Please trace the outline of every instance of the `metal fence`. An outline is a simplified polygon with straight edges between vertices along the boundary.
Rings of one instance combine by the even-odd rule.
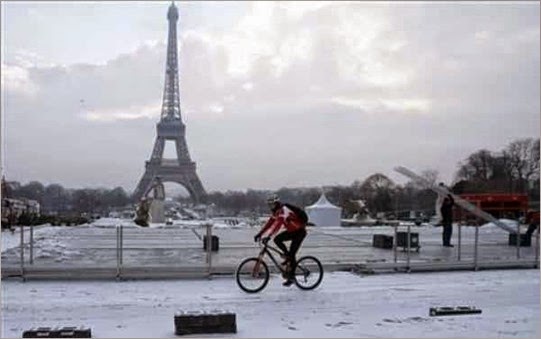
[[[244,258],[258,254],[258,248],[253,242],[253,235],[257,232],[257,228],[241,227],[230,227],[218,228],[209,223],[195,226],[185,227],[140,228],[121,225],[114,227],[59,227],[54,235],[36,235],[33,226],[20,228],[20,245],[2,253],[2,278],[12,277],[53,279],[134,278],[174,278],[207,277],[220,274],[233,274],[237,264]],[[391,271],[421,271],[525,267],[538,268],[540,243],[538,230],[532,235],[530,246],[510,245],[510,234],[498,228],[454,225],[454,248],[441,247],[441,228],[408,225],[390,227],[332,227],[325,228],[311,227],[299,254],[313,254],[321,260],[326,270],[354,270],[362,272]],[[392,248],[382,248],[374,247],[373,239],[378,233],[393,237]],[[517,225],[517,231],[524,235],[524,229]]]

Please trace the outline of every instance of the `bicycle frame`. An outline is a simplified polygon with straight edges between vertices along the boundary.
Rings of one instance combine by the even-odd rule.
[[[315,288],[320,284],[323,277],[323,267],[320,261],[316,257],[310,256],[302,256],[291,265],[284,266],[279,263],[280,259],[276,254],[282,255],[286,254],[279,249],[268,244],[268,241],[258,242],[260,248],[256,257],[249,257],[244,259],[238,266],[235,274],[237,283],[242,290],[249,293],[255,293],[261,291],[267,284],[269,280],[272,267],[264,258],[267,254],[277,269],[272,273],[282,273],[282,277],[288,280],[288,287],[292,281],[301,289],[306,290],[310,290]],[[250,281],[248,286],[242,280],[247,278]],[[253,286],[254,282],[257,285]]]
[[[272,254],[271,250],[275,252],[280,255],[284,255],[284,253],[278,249],[272,246],[267,243],[263,243],[263,246],[258,256],[258,263],[255,265],[253,275],[254,277],[259,271],[259,264],[263,259],[265,255],[265,254],[269,256],[271,260],[278,269],[282,274],[285,274],[286,272],[277,261],[273,255]]]

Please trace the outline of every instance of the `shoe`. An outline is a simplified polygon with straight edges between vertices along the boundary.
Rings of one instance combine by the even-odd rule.
[[[454,247],[454,245],[450,244],[446,244],[442,246],[446,247]]]
[[[285,283],[284,281],[282,285],[287,287],[292,285],[294,281],[291,279],[286,280]]]

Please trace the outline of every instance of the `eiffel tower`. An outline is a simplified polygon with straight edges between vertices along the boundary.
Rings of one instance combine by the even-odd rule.
[[[157,134],[150,160],[145,162],[145,171],[137,186],[133,196],[137,201],[148,195],[155,182],[175,182],[186,188],[195,204],[204,200],[206,193],[196,171],[196,164],[190,158],[185,136],[185,126],[181,118],[177,51],[177,35],[176,28],[178,17],[178,11],[173,1],[167,12],[167,18],[169,23],[168,30],[167,59],[166,63],[165,82],[161,114],[161,118],[157,125]],[[175,141],[177,159],[163,159],[165,141]]]

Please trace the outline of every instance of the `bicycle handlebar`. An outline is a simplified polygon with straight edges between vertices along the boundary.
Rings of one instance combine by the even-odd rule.
[[[257,243],[260,247],[263,246],[265,247],[269,247],[268,242],[270,241],[270,237],[264,237],[266,238],[262,238],[257,241]]]

